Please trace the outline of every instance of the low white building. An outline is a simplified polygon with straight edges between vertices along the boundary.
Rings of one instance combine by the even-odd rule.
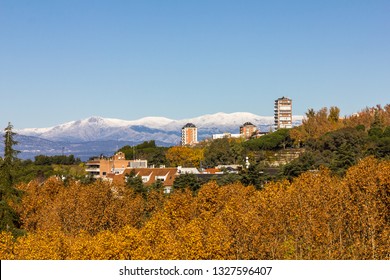
[[[213,134],[212,137],[213,140],[217,139],[230,138],[240,138],[244,136],[241,134],[224,133],[222,134]]]
[[[178,166],[177,169],[177,173],[180,174],[200,174],[199,170],[197,168],[193,167],[186,167]]]

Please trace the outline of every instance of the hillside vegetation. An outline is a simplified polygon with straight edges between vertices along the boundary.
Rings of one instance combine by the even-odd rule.
[[[246,141],[228,138],[202,142],[197,147],[182,147],[160,148],[152,140],[134,147],[126,146],[121,149],[129,159],[140,153],[155,165],[208,167],[220,164],[242,164],[247,155],[252,165],[237,174],[230,174],[204,182],[198,182],[193,174],[181,175],[174,183],[172,194],[164,194],[160,183],[146,189],[140,178],[118,184],[89,180],[82,171],[82,163],[73,157],[37,157],[35,162],[17,160],[17,151],[12,148],[15,143],[11,124],[6,129],[4,158],[0,159],[0,218],[0,259],[228,259],[390,259],[390,105],[383,107],[368,108],[351,117],[340,118],[338,108],[309,110],[301,126],[291,129],[282,129],[259,138]],[[272,175],[265,172],[271,163],[270,158],[287,151],[297,151],[298,157],[287,164],[278,166]]]
[[[3,231],[0,236],[0,259],[390,259],[389,245],[390,223],[389,201],[390,187],[390,161],[378,160],[371,157],[363,160],[347,170],[344,177],[335,176],[327,169],[322,169],[318,172],[306,172],[290,182],[286,180],[268,183],[262,191],[237,183],[221,186],[213,182],[203,185],[196,195],[188,190],[178,191],[169,196],[153,190],[145,197],[135,194],[131,188],[113,186],[99,182],[85,186],[74,182],[65,187],[62,181],[51,179],[41,185],[36,182],[17,186],[25,192],[20,205],[15,206],[27,235],[14,239],[10,232]]]

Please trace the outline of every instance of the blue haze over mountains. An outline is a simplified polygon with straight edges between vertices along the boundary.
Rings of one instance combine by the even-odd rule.
[[[137,120],[131,121],[97,117],[92,117],[82,120],[75,121],[48,128],[30,128],[15,130],[16,134],[16,139],[19,143],[15,148],[20,151],[19,158],[26,159],[32,159],[37,155],[67,155],[72,154],[84,161],[91,157],[101,155],[110,156],[120,148],[126,145],[132,146],[150,140],[155,140],[158,146],[171,146],[180,144],[181,132],[181,128],[188,122],[194,123],[198,128],[198,140],[201,140],[212,137],[212,134],[223,133],[239,133],[239,127],[244,123],[250,121],[262,131],[270,131],[273,124],[273,116],[260,116],[249,113],[217,113],[189,119],[175,120],[159,117],[148,117]],[[297,125],[301,124],[302,116],[293,116],[293,125]],[[0,145],[1,154],[3,154],[4,144],[1,140]]]

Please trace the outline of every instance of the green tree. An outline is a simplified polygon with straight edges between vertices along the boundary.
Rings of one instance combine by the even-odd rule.
[[[220,139],[213,140],[205,149],[204,154],[204,163],[208,166],[213,167],[222,164],[222,165],[229,164],[234,164],[241,163],[243,159],[244,150],[241,143],[242,140],[224,138]]]
[[[288,129],[278,129],[278,130],[272,133],[263,136],[257,139],[253,139],[248,141],[243,144],[250,150],[276,150],[281,148],[285,149],[288,146],[292,146],[292,141],[290,137],[290,130]]]
[[[251,164],[248,169],[243,169],[241,173],[241,183],[246,186],[252,185],[253,186],[257,189],[262,189],[265,181],[264,173],[259,163],[255,163],[257,164]]]
[[[374,154],[376,156],[380,158],[390,158],[390,137],[386,137],[379,139],[377,142],[376,150]]]
[[[4,156],[1,168],[1,180],[0,182],[3,187],[5,187],[5,192],[11,192],[14,181],[14,175],[13,173],[16,161],[17,161],[17,155],[19,152],[12,147],[18,143],[14,138],[16,133],[12,131],[13,127],[11,123],[5,128],[4,140]]]
[[[131,160],[135,158],[140,159],[146,159],[149,165],[154,165],[158,166],[163,165],[167,165],[167,160],[165,154],[168,149],[167,147],[160,147],[156,146],[155,140],[145,141],[143,143],[133,146],[126,145],[118,150],[124,153],[127,160]]]
[[[135,192],[136,193],[144,194],[146,191],[142,181],[142,178],[136,175],[134,168],[127,177],[126,182],[126,186],[127,186],[133,189]]]
[[[390,137],[390,126],[387,126],[384,130],[382,136],[383,137]]]
[[[225,186],[227,185],[236,183],[241,181],[242,180],[242,176],[239,174],[231,173],[227,173],[229,174],[223,174],[225,175],[216,178],[216,180],[219,186]]]
[[[43,155],[37,155],[36,157],[35,155],[35,159],[34,163],[37,165],[49,165],[54,164],[69,165],[80,164],[81,162],[82,161],[78,158],[75,158],[74,155],[68,155],[70,156],[62,155],[49,156]]]
[[[6,230],[11,231],[14,235],[20,233],[19,229],[20,225],[19,218],[15,211],[9,204],[17,202],[20,196],[20,192],[14,187],[14,171],[17,160],[17,155],[19,152],[12,147],[18,143],[14,138],[16,134],[12,131],[13,127],[11,123],[5,128],[4,141],[4,157],[1,163],[0,184],[0,231]]]
[[[373,138],[381,138],[383,134],[383,132],[381,128],[376,126],[371,128],[368,131],[368,135]]]
[[[160,180],[158,180],[156,181],[150,185],[148,189],[153,190],[159,191],[163,190],[164,186],[163,182]]]
[[[324,164],[323,158],[320,152],[319,151],[315,151],[309,150],[304,153],[298,158],[283,166],[282,172],[284,176],[291,180],[293,177],[297,177],[301,174],[305,172],[305,171],[318,169],[320,165]]]
[[[191,174],[190,173],[186,174],[183,174],[179,176],[176,177],[173,184],[173,188],[176,189],[183,189],[181,190],[188,188],[192,191],[195,192],[201,187],[201,183],[199,182],[198,178],[195,174]]]

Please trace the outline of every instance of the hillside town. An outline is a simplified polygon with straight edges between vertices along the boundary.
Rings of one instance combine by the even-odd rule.
[[[86,171],[91,178],[104,180],[112,183],[125,182],[133,171],[136,176],[140,177],[145,186],[150,186],[158,181],[162,183],[165,193],[170,193],[172,189],[175,178],[183,174],[193,174],[198,177],[206,177],[210,175],[219,176],[225,173],[237,173],[243,168],[248,168],[250,164],[248,156],[242,164],[233,164],[221,165],[209,168],[184,167],[180,166],[167,168],[163,165],[159,166],[149,165],[146,159],[141,159],[127,160],[123,152],[118,152],[111,157],[97,157],[89,160],[86,164]],[[292,128],[292,100],[286,97],[282,97],[275,100],[274,107],[274,129],[277,130],[283,128]],[[246,122],[239,127],[239,134],[226,133],[213,135],[212,140],[227,138],[239,138],[247,140],[260,137],[267,134],[267,132],[262,132],[254,125],[250,122]],[[194,146],[198,144],[198,134],[196,125],[192,123],[187,123],[182,127],[181,134],[181,146]],[[299,156],[299,152],[290,156],[290,161]]]
[[[291,127],[285,109],[291,109],[291,103],[278,106],[278,99],[275,103],[275,129],[262,135],[250,121],[238,126],[241,136],[228,135],[197,141],[197,127],[193,122],[182,125],[182,145],[161,148],[152,140],[133,146],[128,145],[118,148],[113,156],[98,156],[84,162],[72,155],[37,155],[34,160],[19,160],[11,123],[5,128],[4,143],[6,148],[1,162],[0,179],[3,215],[0,238],[4,248],[0,253],[1,259],[159,259],[164,258],[205,259],[222,257],[228,259],[261,259],[310,258],[343,259],[388,258],[388,200],[390,145],[390,105],[367,108],[351,116],[341,118],[339,107],[323,108],[317,111],[309,109],[301,125]],[[317,247],[315,252],[309,246]]]
[[[176,1],[135,0],[31,1],[2,0],[0,4],[0,243],[1,279],[115,279],[195,279],[199,280],[230,279],[304,280],[321,279],[383,279],[390,271],[390,1],[255,1],[218,0]]]

